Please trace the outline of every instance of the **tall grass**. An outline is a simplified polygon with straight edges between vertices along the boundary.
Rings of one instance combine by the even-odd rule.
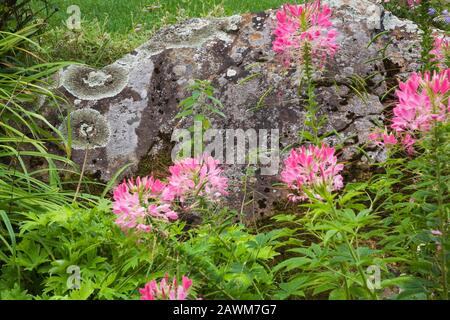
[[[30,211],[36,213],[52,210],[56,210],[62,206],[71,204],[74,194],[73,190],[65,190],[64,186],[68,181],[63,181],[64,173],[68,173],[73,176],[77,176],[77,167],[70,159],[70,146],[63,138],[60,132],[43,116],[39,112],[36,101],[40,96],[58,103],[60,99],[47,89],[48,83],[44,80],[69,63],[43,63],[36,54],[38,47],[30,38],[38,29],[38,25],[32,25],[14,33],[0,31],[0,266],[8,256],[1,250],[6,248],[13,256],[15,241],[15,231],[23,213]],[[50,153],[49,149],[50,144],[61,151],[57,154]],[[35,169],[29,164],[33,161],[39,161],[39,168]],[[23,61],[35,61],[34,65],[24,64]],[[87,200],[93,196],[84,195],[80,198]]]

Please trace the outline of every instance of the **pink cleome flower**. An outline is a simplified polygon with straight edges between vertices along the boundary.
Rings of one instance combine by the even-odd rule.
[[[141,296],[141,300],[186,300],[189,292],[189,290],[192,285],[192,280],[185,276],[182,277],[182,282],[180,286],[177,283],[176,277],[173,278],[172,284],[169,283],[168,273],[166,273],[164,277],[160,282],[159,286],[155,279],[146,284],[144,288],[139,289]]]
[[[120,184],[114,191],[114,196],[113,211],[117,216],[115,223],[121,227],[124,231],[135,228],[145,232],[150,232],[152,227],[149,221],[153,218],[165,221],[170,221],[178,219],[177,213],[172,210],[170,204],[161,201],[161,195],[166,185],[159,180],[152,177],[148,177],[142,178],[138,177],[135,182],[131,179]]]
[[[377,145],[382,146],[386,146],[395,145],[398,143],[397,139],[394,134],[389,134],[386,129],[382,132],[381,133],[379,129],[368,135],[369,139]]]
[[[320,1],[316,0],[315,2],[301,5],[292,5],[286,4],[276,13],[277,23],[277,27],[274,33],[276,37],[273,43],[273,50],[277,53],[283,56],[285,65],[289,65],[292,59],[298,60],[295,62],[301,62],[303,53],[301,49],[308,43],[311,47],[311,52],[314,62],[318,62],[321,67],[326,60],[327,56],[333,57],[339,47],[336,43],[337,31],[333,28],[330,20],[331,14],[331,9],[326,5],[321,6]]]
[[[219,161],[209,156],[185,159],[175,162],[175,164],[169,168],[171,175],[168,179],[168,184],[163,193],[163,199],[166,201],[177,201],[184,203],[197,197],[204,197],[211,201],[217,201],[223,196],[227,196],[228,179],[222,176],[223,170],[219,168]]]
[[[408,4],[410,7],[414,7],[420,4],[421,2],[421,0],[407,0]]]
[[[435,71],[432,75],[428,72],[423,74],[413,73],[409,79],[404,83],[399,83],[399,88],[396,92],[399,102],[393,110],[394,115],[391,127],[395,130],[398,136],[402,136],[402,143],[411,150],[414,141],[413,137],[418,134],[427,132],[432,128],[434,121],[443,122],[448,121],[448,115],[450,111],[449,95],[450,85],[450,68],[437,73]]]
[[[114,196],[113,211],[117,216],[115,223],[124,230],[135,229],[149,233],[152,229],[151,221],[155,220],[167,222],[178,220],[178,212],[183,212],[193,208],[191,201],[187,207],[184,203],[191,199],[194,203],[198,196],[210,202],[214,202],[227,195],[227,187],[228,179],[222,176],[222,170],[218,167],[219,162],[211,157],[202,157],[185,159],[177,162],[169,168],[171,175],[168,179],[168,184],[152,177],[137,178],[136,182],[132,179],[125,181],[114,189]]]
[[[404,135],[403,135],[401,139],[402,139],[401,142],[406,151],[409,155],[413,155],[415,151],[414,148],[414,144],[416,143],[416,139],[414,139],[410,134],[406,134]]]
[[[444,69],[446,67],[446,63],[450,57],[450,42],[447,37],[443,36],[441,37],[434,37],[434,44],[433,48],[430,52],[431,55],[433,55],[432,61],[436,61],[438,66],[440,69]]]
[[[335,154],[335,149],[326,145],[319,147],[311,145],[309,146],[291,150],[289,157],[284,161],[285,167],[281,174],[281,179],[294,193],[289,195],[289,199],[294,202],[301,200],[306,200],[308,197],[304,191],[306,189],[313,191],[316,187],[325,186],[329,192],[343,188],[343,177],[339,174],[343,169],[343,164],[338,164]],[[321,199],[317,195],[316,198]]]
[[[439,230],[431,230],[432,235],[437,236],[441,236],[444,234]]]

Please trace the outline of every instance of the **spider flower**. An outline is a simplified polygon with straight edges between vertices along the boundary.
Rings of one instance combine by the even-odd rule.
[[[159,286],[155,279],[146,284],[144,288],[139,289],[141,296],[141,300],[186,300],[189,292],[189,290],[192,285],[192,280],[185,276],[182,277],[182,282],[179,286],[175,276],[170,284],[167,272],[166,274],[159,284]]]
[[[394,134],[389,134],[385,128],[384,132],[380,132],[380,130],[377,130],[369,135],[369,139],[377,145],[382,146],[386,146],[395,145],[399,142],[398,141]]]
[[[219,168],[219,161],[209,156],[204,156],[200,157],[184,159],[176,162],[169,169],[171,174],[168,179],[168,184],[163,193],[163,199],[166,201],[177,201],[184,203],[194,198],[201,197],[214,202],[220,200],[221,197],[227,195],[228,179],[222,175],[223,170]]]
[[[301,200],[306,200],[308,197],[304,190],[311,190],[314,194],[314,190],[319,187],[325,187],[329,192],[341,189],[343,186],[343,177],[339,174],[343,169],[343,164],[338,164],[335,154],[335,149],[326,145],[319,147],[311,145],[307,147],[301,147],[297,149],[293,149],[287,159],[284,161],[285,167],[281,174],[281,180],[294,192],[289,195],[289,199],[294,202]],[[319,200],[321,196],[315,195]]]
[[[413,153],[413,146],[415,142],[414,137],[430,131],[435,122],[447,122],[450,109],[449,97],[450,91],[450,68],[439,72],[435,72],[431,74],[427,72],[423,74],[413,73],[409,79],[404,83],[399,83],[399,88],[396,92],[399,102],[393,110],[394,115],[391,126],[396,132],[397,136],[401,137],[401,141],[409,153]]]
[[[322,66],[328,57],[333,57],[339,47],[336,42],[337,32],[332,26],[331,18],[331,9],[326,5],[321,5],[319,0],[314,2],[301,5],[292,5],[286,4],[276,13],[277,25],[276,29],[274,33],[276,37],[273,43],[273,50],[283,57],[285,65],[289,65],[293,59],[300,64],[303,60],[303,49],[305,45],[309,45],[311,50],[312,60]]]
[[[170,204],[161,201],[161,196],[163,191],[167,186],[159,180],[152,177],[146,177],[142,178],[138,177],[135,182],[133,179],[125,181],[114,189],[114,196],[113,211],[117,216],[115,223],[121,227],[125,231],[129,229],[135,229],[150,233],[152,227],[149,221],[153,218],[165,221],[169,221],[178,219],[177,213],[172,210]]]
[[[411,7],[411,8],[416,6],[420,4],[421,2],[421,0],[407,0],[409,7]]]
[[[435,37],[434,40],[434,44],[433,49],[429,53],[433,56],[432,61],[435,61],[440,69],[444,69],[446,67],[446,63],[450,58],[450,45],[449,41],[447,37],[443,36],[444,37]]]
[[[414,72],[409,79],[404,83],[399,83],[399,88],[396,92],[399,102],[393,110],[394,114],[392,128],[397,132],[426,132],[430,130],[434,121],[446,121],[450,106],[448,97],[450,88],[450,68],[438,73],[434,71],[433,75],[428,72],[422,75]]]

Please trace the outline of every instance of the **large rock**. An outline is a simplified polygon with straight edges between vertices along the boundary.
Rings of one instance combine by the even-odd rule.
[[[227,119],[217,118],[213,127],[224,129],[280,129],[280,150],[298,141],[297,132],[304,127],[305,107],[297,95],[298,74],[294,69],[286,73],[271,49],[275,25],[274,10],[260,13],[216,19],[192,19],[159,31],[152,39],[113,64],[100,70],[73,65],[62,72],[60,90],[72,104],[71,110],[75,110],[73,127],[75,140],[73,159],[81,164],[84,158],[85,147],[89,147],[86,169],[105,181],[109,180],[116,171],[127,163],[132,163],[127,174],[150,174],[158,169],[159,164],[168,162],[173,144],[170,140],[174,128],[190,126],[189,121],[174,120],[179,102],[190,94],[186,88],[196,79],[209,79],[216,88],[216,97],[222,101]],[[385,104],[381,101],[387,90],[400,79],[419,67],[420,43],[418,28],[412,22],[399,19],[378,5],[365,0],[327,0],[333,9],[333,21],[339,32],[340,49],[325,71],[317,74],[317,93],[322,113],[329,117],[324,131],[339,133],[328,139],[331,144],[343,144],[342,161],[358,160],[357,146],[366,143],[374,123],[382,123]],[[241,181],[247,169],[246,165],[228,165],[226,171],[232,180],[233,195],[230,199],[231,205],[252,216],[263,216],[271,212],[284,197],[283,191],[272,187],[278,180],[278,176],[263,176],[256,166],[256,176],[247,180],[246,192],[240,192],[243,187]],[[102,135],[98,140],[82,142],[93,130]],[[79,112],[87,107],[99,112]],[[390,31],[372,40],[382,31]],[[110,128],[102,128],[105,122]],[[105,133],[110,136],[104,141]]]

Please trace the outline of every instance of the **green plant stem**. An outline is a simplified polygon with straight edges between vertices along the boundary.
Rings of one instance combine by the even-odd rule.
[[[346,297],[348,300],[351,300],[351,296],[348,285],[347,279],[345,275],[345,268],[343,263],[341,263],[341,267],[342,273],[344,276],[344,283],[345,287]]]
[[[345,243],[348,248],[351,255],[356,265],[358,272],[360,275],[362,279],[363,285],[370,295],[374,300],[378,300],[378,298],[376,294],[368,287],[367,283],[367,279],[364,272],[359,263],[359,259],[358,256],[350,242],[347,236],[346,232],[341,231],[340,233]],[[336,208],[331,197],[328,193],[327,198],[327,202],[330,207],[333,214],[333,218],[337,220],[338,220],[338,214],[336,210]]]
[[[83,163],[81,170],[80,177],[77,186],[73,201],[74,204],[77,199],[81,186],[87,161],[88,149],[86,149],[85,152]]]
[[[316,100],[314,79],[313,78],[313,66],[311,54],[311,49],[310,44],[306,43],[303,48],[304,79],[307,83],[307,119],[306,123],[312,131],[313,135],[313,140],[312,142],[316,144],[320,143],[319,132],[320,121],[318,121],[317,116],[318,109],[317,108],[318,104]],[[299,97],[301,97],[301,86],[299,86]]]
[[[444,206],[442,184],[442,180],[441,163],[439,153],[439,126],[435,121],[433,131],[433,135],[432,152],[433,150],[432,158],[434,158],[435,164],[435,175],[437,187],[437,195],[438,215],[440,219],[440,229],[441,229],[443,242],[446,240],[447,234],[446,222],[448,219]],[[441,264],[442,281],[443,289],[443,293],[442,298],[447,301],[449,297],[448,294],[447,271],[446,245],[442,242],[441,257],[442,255]]]
[[[440,141],[439,125],[437,121],[434,121],[433,127],[432,144],[432,153],[431,157],[434,162],[435,171],[434,173],[437,187],[436,194],[438,216],[440,220],[440,231],[442,232],[441,267],[440,265],[443,291],[442,296],[444,300],[449,300],[448,292],[447,267],[446,246],[445,242],[447,238],[447,232],[446,223],[449,219],[448,215],[444,206],[444,194],[441,168],[442,164],[441,162],[439,149]],[[421,44],[422,48],[421,54],[422,66],[422,71],[432,71],[436,68],[435,61],[432,61],[432,55],[430,55],[430,51],[433,47],[433,43],[434,39],[432,33],[430,18],[428,12],[430,5],[429,1],[422,1],[419,8],[420,17],[419,24],[420,28],[423,32]],[[433,113],[438,113],[439,111],[437,106],[433,104]]]
[[[421,43],[422,51],[421,50],[422,71],[428,71],[432,70],[435,66],[435,62],[431,59],[432,57],[430,53],[433,47],[434,37],[433,39],[432,32],[430,18],[428,11],[430,7],[429,1],[422,1],[418,9],[419,13],[419,28],[423,31]]]

